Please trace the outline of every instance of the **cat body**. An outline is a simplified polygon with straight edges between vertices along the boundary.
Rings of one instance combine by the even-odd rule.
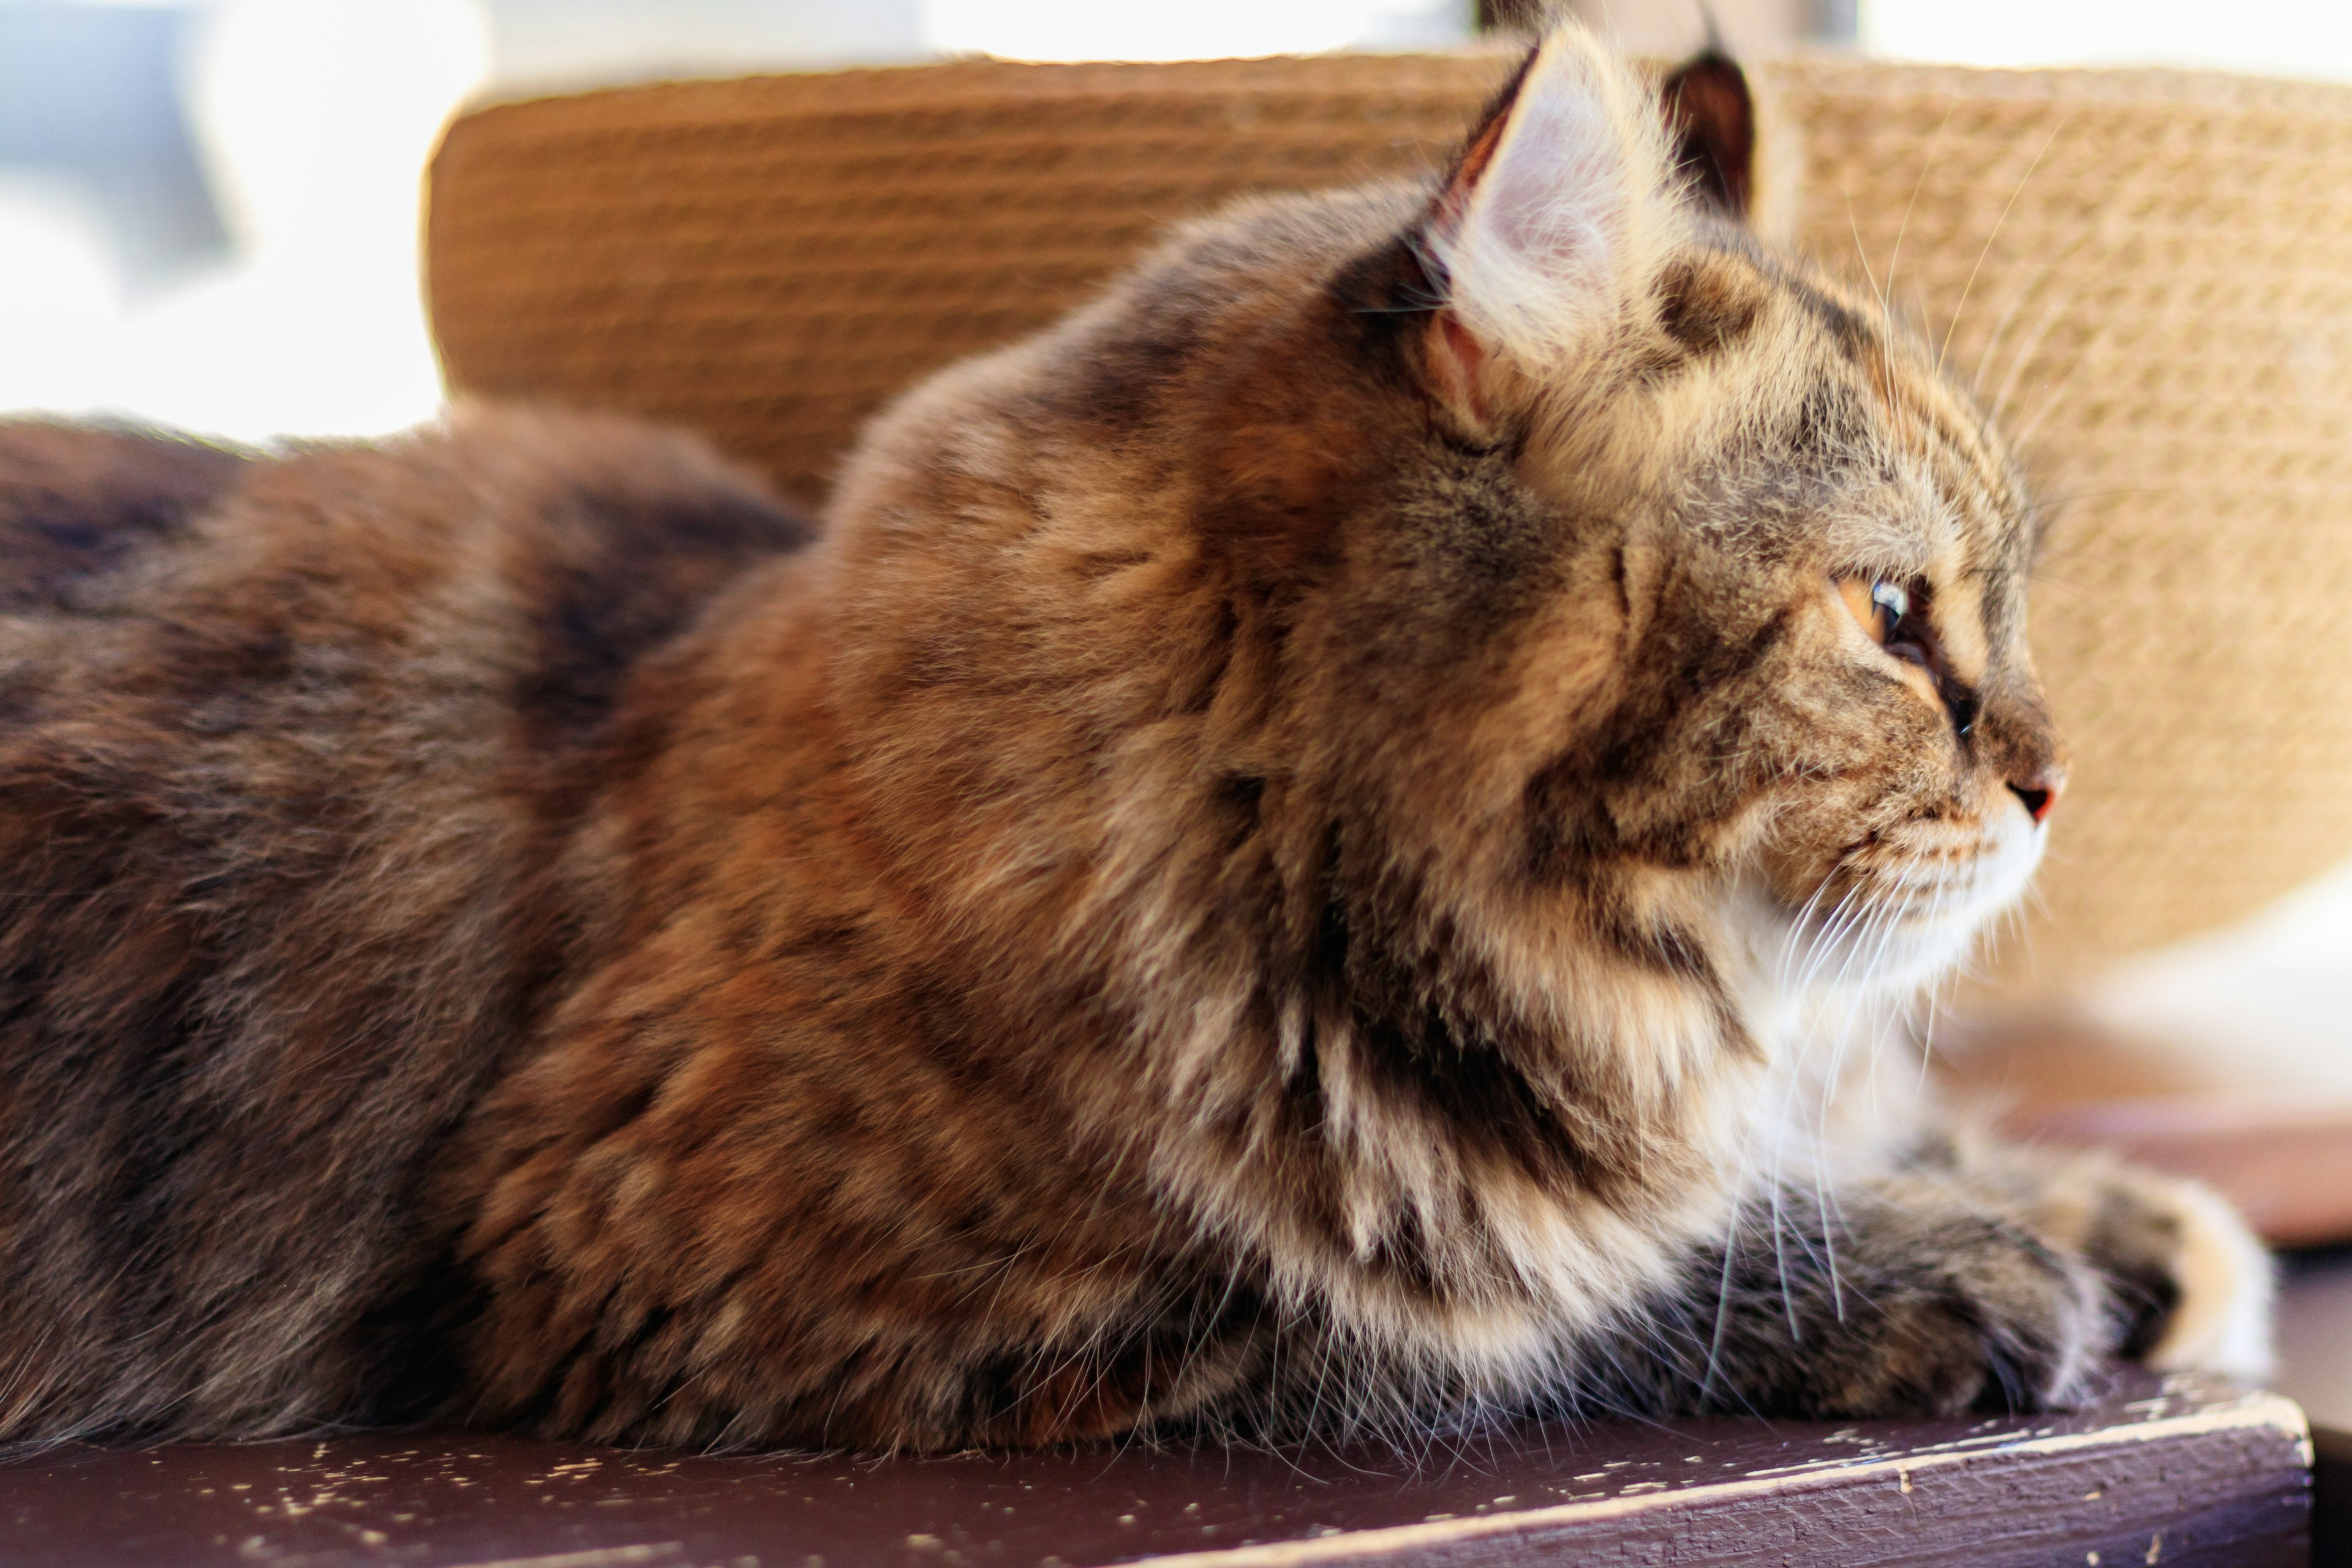
[[[349,1420],[463,1419],[602,1439],[936,1449],[1157,1434],[1423,1433],[1528,1407],[1847,1415],[2068,1401],[2107,1352],[2249,1372],[2262,1361],[2263,1263],[2233,1217],[2185,1184],[1919,1131],[1803,1173],[1766,1161],[1796,1017],[1829,992],[1880,1004],[1947,966],[2030,875],[2063,765],[2022,641],[2031,511],[1997,436],[1879,305],[1761,247],[1738,221],[1748,129],[1654,98],[1575,31],[1548,39],[1444,181],[1255,203],[1193,226],[1061,327],[920,387],[867,433],[818,530],[689,442],[605,422],[483,409],[383,446],[248,456],[133,434],[33,426],[0,432],[0,1437],[256,1435]]]

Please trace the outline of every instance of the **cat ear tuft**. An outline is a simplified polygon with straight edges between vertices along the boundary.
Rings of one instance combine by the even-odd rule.
[[[1718,47],[1712,47],[1677,68],[1661,85],[1660,102],[1675,148],[1676,165],[1699,197],[1729,216],[1745,219],[1748,210],[1756,140],[1754,104],[1747,79],[1739,66]]]
[[[1580,26],[1558,27],[1538,47],[1471,139],[1430,216],[1423,247],[1444,288],[1445,309],[1486,352],[1532,369],[1569,361],[1624,318],[1657,272],[1680,221],[1666,131],[1649,91]],[[1432,336],[1433,353],[1443,359],[1450,338],[1443,324]]]

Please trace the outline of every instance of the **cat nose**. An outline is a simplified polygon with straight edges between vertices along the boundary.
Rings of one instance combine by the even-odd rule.
[[[2035,768],[2023,777],[2009,779],[2008,786],[2020,800],[2037,826],[2045,822],[2063,787],[2063,775],[2058,769],[2047,765]]]

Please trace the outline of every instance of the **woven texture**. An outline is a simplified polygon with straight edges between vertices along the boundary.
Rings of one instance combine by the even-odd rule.
[[[1442,160],[1466,117],[1510,68],[1507,56],[1228,61],[1212,66],[1024,66],[988,63],[673,85],[491,108],[454,126],[433,168],[428,277],[435,326],[452,381],[467,390],[625,408],[698,426],[804,498],[817,498],[862,419],[925,372],[1052,321],[1128,261],[1170,220],[1206,213],[1241,193],[1339,185]]]
[[[1764,68],[1772,226],[1915,315],[2020,437],[2055,521],[2034,603],[2036,647],[2077,763],[2025,940],[2006,942],[1996,978],[2012,988],[2060,982],[2116,956],[2237,918],[2352,851],[2352,642],[2336,626],[2352,583],[2352,91],[2158,73],[1990,73],[1825,62]],[[1051,321],[1147,244],[1158,226],[1245,191],[1326,186],[1440,160],[1510,62],[1479,55],[1035,68],[989,63],[659,87],[486,109],[454,126],[434,168],[427,258],[435,321],[452,383],[462,391],[633,410],[699,427],[803,496],[816,497],[863,417],[925,371]]]

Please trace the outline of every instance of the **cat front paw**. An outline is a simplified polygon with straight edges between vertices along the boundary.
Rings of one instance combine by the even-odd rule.
[[[2097,1195],[2079,1246],[2107,1279],[2119,1326],[2119,1352],[2157,1370],[2208,1372],[2257,1383],[2268,1378],[2273,1364],[2271,1328],[2274,1272],[2269,1255],[2233,1207],[2201,1184],[2122,1164],[2090,1167]]]
[[[2069,1407],[2085,1395],[2095,1366],[2113,1346],[2112,1317],[2101,1279],[2082,1261],[1999,1216],[1970,1213],[1930,1214],[1874,1239],[1884,1251],[1846,1309],[1852,1347],[1843,1356],[1825,1356],[1812,1370],[1830,1403],[1822,1415],[1851,1417],[1974,1411],[2008,1413]]]
[[[1830,1419],[2067,1409],[2092,1394],[2101,1365],[2120,1355],[2160,1370],[2212,1372],[2258,1381],[2269,1368],[2270,1260],[2242,1220],[2209,1188],[2105,1159],[1999,1148],[1908,1168],[1847,1189],[1832,1205],[1784,1189],[1777,1202],[1750,1207],[1728,1255],[1689,1282],[1698,1309],[1687,1336],[1707,1352],[1691,1371],[1697,1395],[1690,1408]]]
[[[2116,1327],[2106,1282],[2088,1260],[1947,1181],[1926,1175],[1851,1191],[1834,1206],[1814,1251],[1793,1246],[1788,1228],[1800,1205],[1784,1200],[1776,1215],[1759,1215],[1742,1236],[1720,1317],[1726,1328],[1710,1360],[1710,1407],[1822,1420],[2064,1408],[2086,1395],[2096,1366],[2116,1346]]]

